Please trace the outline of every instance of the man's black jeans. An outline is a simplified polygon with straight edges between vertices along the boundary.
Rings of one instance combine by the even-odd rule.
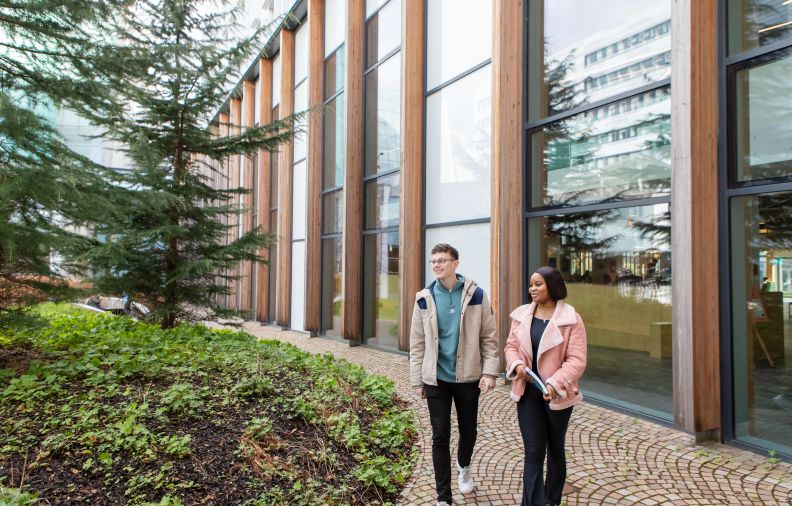
[[[480,394],[478,382],[466,383],[450,383],[438,380],[438,386],[424,385],[424,389],[427,400],[432,430],[432,454],[435,477],[437,497],[438,501],[452,502],[450,441],[451,427],[451,409],[453,401],[456,408],[459,434],[459,442],[457,454],[457,462],[463,467],[469,466],[477,436],[477,424],[478,402]]]
[[[527,385],[525,393],[517,404],[518,420],[525,450],[523,480],[524,484],[522,505],[527,506],[552,504],[556,505],[561,503],[561,497],[566,477],[565,438],[573,407],[558,411],[551,410],[539,391],[531,385]],[[547,453],[547,478],[543,481],[543,467],[546,451]]]

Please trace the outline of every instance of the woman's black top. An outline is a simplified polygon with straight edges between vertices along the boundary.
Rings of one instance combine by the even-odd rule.
[[[532,368],[533,372],[539,375],[538,368],[538,360],[537,360],[540,341],[549,320],[544,320],[534,317],[531,323],[530,333],[531,337],[533,353]]]

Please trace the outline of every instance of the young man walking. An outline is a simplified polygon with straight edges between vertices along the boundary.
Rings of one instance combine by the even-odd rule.
[[[432,249],[430,263],[436,280],[416,294],[410,333],[410,361],[411,383],[421,397],[427,400],[432,430],[432,453],[437,495],[437,506],[448,506],[452,503],[450,442],[452,401],[456,408],[459,434],[457,457],[458,485],[463,494],[471,493],[475,487],[470,465],[477,434],[477,416],[479,395],[493,389],[499,372],[498,345],[495,322],[489,300],[483,290],[475,282],[456,273],[459,263],[459,251],[447,244],[438,244]]]

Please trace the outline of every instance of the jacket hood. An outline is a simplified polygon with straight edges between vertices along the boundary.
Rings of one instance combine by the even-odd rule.
[[[574,325],[577,321],[576,313],[574,307],[568,304],[563,299],[556,302],[556,308],[553,314],[552,318],[555,322],[557,326]],[[533,315],[536,308],[536,303],[532,302],[518,307],[511,312],[510,317],[515,320],[522,322],[526,321],[528,317]]]
[[[417,293],[415,299],[416,301],[423,298],[432,297],[432,290],[437,282],[436,278],[428,285]],[[464,280],[464,284],[462,290],[463,295],[468,292],[472,285],[474,291],[478,285],[475,281],[470,278],[463,276]]]

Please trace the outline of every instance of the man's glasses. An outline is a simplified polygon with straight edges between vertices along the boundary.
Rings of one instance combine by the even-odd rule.
[[[454,259],[446,258],[442,258],[438,259],[429,260],[430,265],[437,265],[442,266],[446,264],[448,262],[454,261]]]

